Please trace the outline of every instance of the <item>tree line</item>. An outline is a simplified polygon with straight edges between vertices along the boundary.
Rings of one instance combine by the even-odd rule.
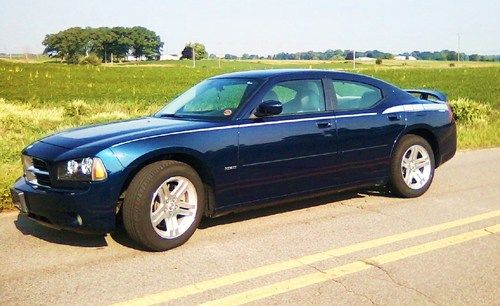
[[[134,27],[101,27],[97,28],[85,27],[87,28],[74,27],[52,34],[47,34],[42,42],[45,47],[44,53],[52,57],[61,59],[69,63],[77,63],[91,56],[99,59],[103,62],[109,62],[113,60],[121,60],[126,58],[130,54],[137,58],[145,58],[149,60],[159,59],[163,43],[160,38],[155,32],[144,27],[136,26]]]
[[[335,50],[329,49],[323,52],[313,51],[288,53],[286,52],[282,52],[272,55],[263,56],[255,54],[244,54],[240,57],[232,54],[225,54],[224,58],[229,60],[240,59],[248,60],[263,59],[286,60],[352,60],[354,56],[354,52],[351,50],[345,50],[337,49]],[[443,50],[439,51],[414,51],[397,54],[408,57],[412,56],[419,60],[455,61],[458,59],[458,53],[451,50]],[[367,51],[355,51],[355,58],[364,57],[368,57],[376,59],[392,59],[396,56],[394,54],[377,50],[371,50]],[[488,55],[468,54],[461,52],[460,55],[460,60],[469,61],[500,61],[500,55]],[[216,56],[212,54],[208,58],[215,58]]]
[[[44,53],[69,63],[86,63],[92,60],[100,62],[107,62],[125,60],[130,54],[137,59],[160,60],[161,51],[164,44],[155,32],[144,27],[136,26],[134,27],[102,27],[94,28],[88,27],[84,28],[74,27],[52,34],[47,34],[42,42],[45,47]],[[225,54],[223,58],[228,60],[239,59],[247,60],[262,59],[287,60],[352,60],[354,56],[353,50],[329,49],[323,52],[316,51],[296,52],[291,53],[283,52],[265,56],[245,53],[240,57],[230,54]],[[458,59],[468,61],[500,61],[500,55],[484,55],[459,53],[451,50],[443,50],[439,51],[415,51],[398,54],[409,57],[411,56],[421,60],[453,61]],[[214,54],[208,55],[205,47],[201,42],[188,43],[182,51],[180,59],[192,59],[194,52],[196,59],[212,58],[219,58]],[[394,59],[394,54],[377,50],[362,51],[355,51],[355,58],[368,57],[376,59]]]

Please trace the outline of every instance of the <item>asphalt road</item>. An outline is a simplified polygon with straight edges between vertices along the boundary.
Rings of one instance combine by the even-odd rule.
[[[438,304],[500,305],[500,148],[486,150],[459,152],[455,158],[437,170],[433,185],[425,195],[416,199],[395,198],[378,190],[354,192],[284,204],[278,207],[206,220],[187,244],[174,250],[162,253],[151,253],[140,250],[123,234],[103,236],[84,236],[45,228],[13,213],[0,214],[0,305],[48,304],[65,305],[106,305],[115,303],[136,304],[169,303],[173,305],[210,304],[297,304],[304,305],[333,304],[378,304],[391,305]]]

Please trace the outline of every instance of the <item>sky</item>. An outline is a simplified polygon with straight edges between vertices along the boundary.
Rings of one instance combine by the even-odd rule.
[[[442,0],[356,1],[290,0],[286,1],[258,0],[169,1],[165,0],[120,1],[108,0],[65,1],[61,0],[0,0],[0,53],[38,53],[43,51],[42,41],[45,35],[74,26],[86,27],[113,26],[144,26],[156,32],[165,44],[164,53],[180,53],[187,42],[202,42],[209,52],[220,56],[227,53],[240,55],[244,53],[266,55],[280,52],[321,51],[332,49],[378,50],[395,53],[417,50],[458,50],[458,34],[460,34],[460,52],[486,54],[500,54],[500,0]]]

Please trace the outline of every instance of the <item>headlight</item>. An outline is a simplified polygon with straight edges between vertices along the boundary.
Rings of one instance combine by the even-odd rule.
[[[70,160],[66,162],[59,164],[57,168],[57,176],[58,180],[83,181],[101,181],[107,179],[107,172],[102,162],[99,158],[95,157],[96,158],[86,158]]]

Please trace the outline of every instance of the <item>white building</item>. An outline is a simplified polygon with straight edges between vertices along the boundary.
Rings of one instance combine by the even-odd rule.
[[[418,60],[413,56],[398,55],[394,57],[394,60]]]
[[[181,56],[177,54],[161,54],[160,56],[160,60],[179,60]],[[126,56],[126,61],[142,61],[147,59],[144,57],[136,58],[132,55],[130,54]]]
[[[377,60],[375,58],[367,57],[357,57],[356,60],[359,61],[373,61]]]
[[[161,54],[160,56],[160,60],[179,60],[181,56],[177,54]]]

